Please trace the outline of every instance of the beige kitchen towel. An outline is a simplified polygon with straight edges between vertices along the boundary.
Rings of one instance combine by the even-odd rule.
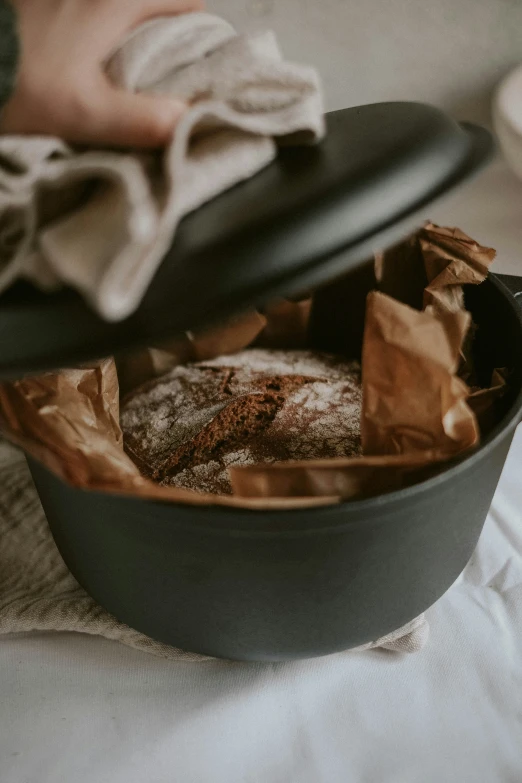
[[[135,310],[171,244],[181,218],[231,186],[256,174],[276,157],[277,143],[315,143],[325,134],[320,83],[315,69],[285,61],[271,32],[238,35],[228,22],[204,12],[151,20],[133,32],[107,64],[107,70],[114,82],[131,91],[177,95],[192,105],[179,124],[170,146],[160,154],[131,154],[117,151],[73,149],[57,138],[0,136],[0,292],[21,276],[47,289],[65,283],[77,289],[106,320],[120,320]]]
[[[153,640],[124,625],[103,609],[81,588],[66,567],[53,541],[24,457],[21,452],[5,442],[0,442],[0,634],[40,631],[80,632],[101,636],[158,656],[178,661],[205,661],[206,657],[177,649]],[[429,636],[429,627],[424,615],[399,630],[373,643],[360,647],[357,651],[380,648],[400,653],[415,653],[424,646]]]

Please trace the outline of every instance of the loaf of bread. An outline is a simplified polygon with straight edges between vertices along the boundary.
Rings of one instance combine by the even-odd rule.
[[[234,355],[176,368],[166,375],[139,388],[122,402],[121,419],[125,449],[144,475],[164,485],[220,494],[231,493],[228,466],[281,461],[356,456],[360,454],[360,418],[362,399],[359,364],[335,356],[307,351],[274,351],[259,349],[249,349]]]

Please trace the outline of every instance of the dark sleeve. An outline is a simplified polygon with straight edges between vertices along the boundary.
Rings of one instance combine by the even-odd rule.
[[[16,22],[16,17],[15,12],[11,4],[8,0],[0,0],[0,110],[10,96],[15,82],[17,68],[19,55],[19,43]]]

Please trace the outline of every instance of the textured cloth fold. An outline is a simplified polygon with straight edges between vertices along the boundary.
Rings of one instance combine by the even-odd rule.
[[[198,13],[152,20],[135,30],[107,64],[108,74],[116,84],[130,90],[181,97],[192,106],[180,121],[170,146],[160,155],[72,149],[56,138],[0,136],[0,292],[21,276],[49,289],[65,283],[77,289],[105,319],[118,320],[130,315],[137,307],[174,237],[177,226],[185,215],[232,186],[256,174],[275,158],[278,143],[315,143],[325,134],[320,84],[314,69],[284,61],[272,32],[240,35],[225,21],[208,14]]]
[[[46,519],[24,457],[21,452],[5,442],[0,442],[0,589],[0,634],[36,631],[72,631],[101,636],[161,657],[182,661],[209,660],[203,656],[182,651],[151,639],[121,623],[97,604],[78,584],[65,565],[52,538]],[[357,651],[381,648],[401,653],[415,653],[427,643],[429,627],[424,615],[399,630],[373,643],[360,647]]]

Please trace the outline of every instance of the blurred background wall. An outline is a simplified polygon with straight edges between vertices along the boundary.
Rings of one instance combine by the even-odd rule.
[[[487,122],[492,89],[505,72],[522,59],[522,0],[207,0],[209,9],[225,16],[243,30],[269,27],[275,30],[287,56],[316,65],[324,78],[328,109],[392,99],[425,100],[450,110],[456,117]]]

